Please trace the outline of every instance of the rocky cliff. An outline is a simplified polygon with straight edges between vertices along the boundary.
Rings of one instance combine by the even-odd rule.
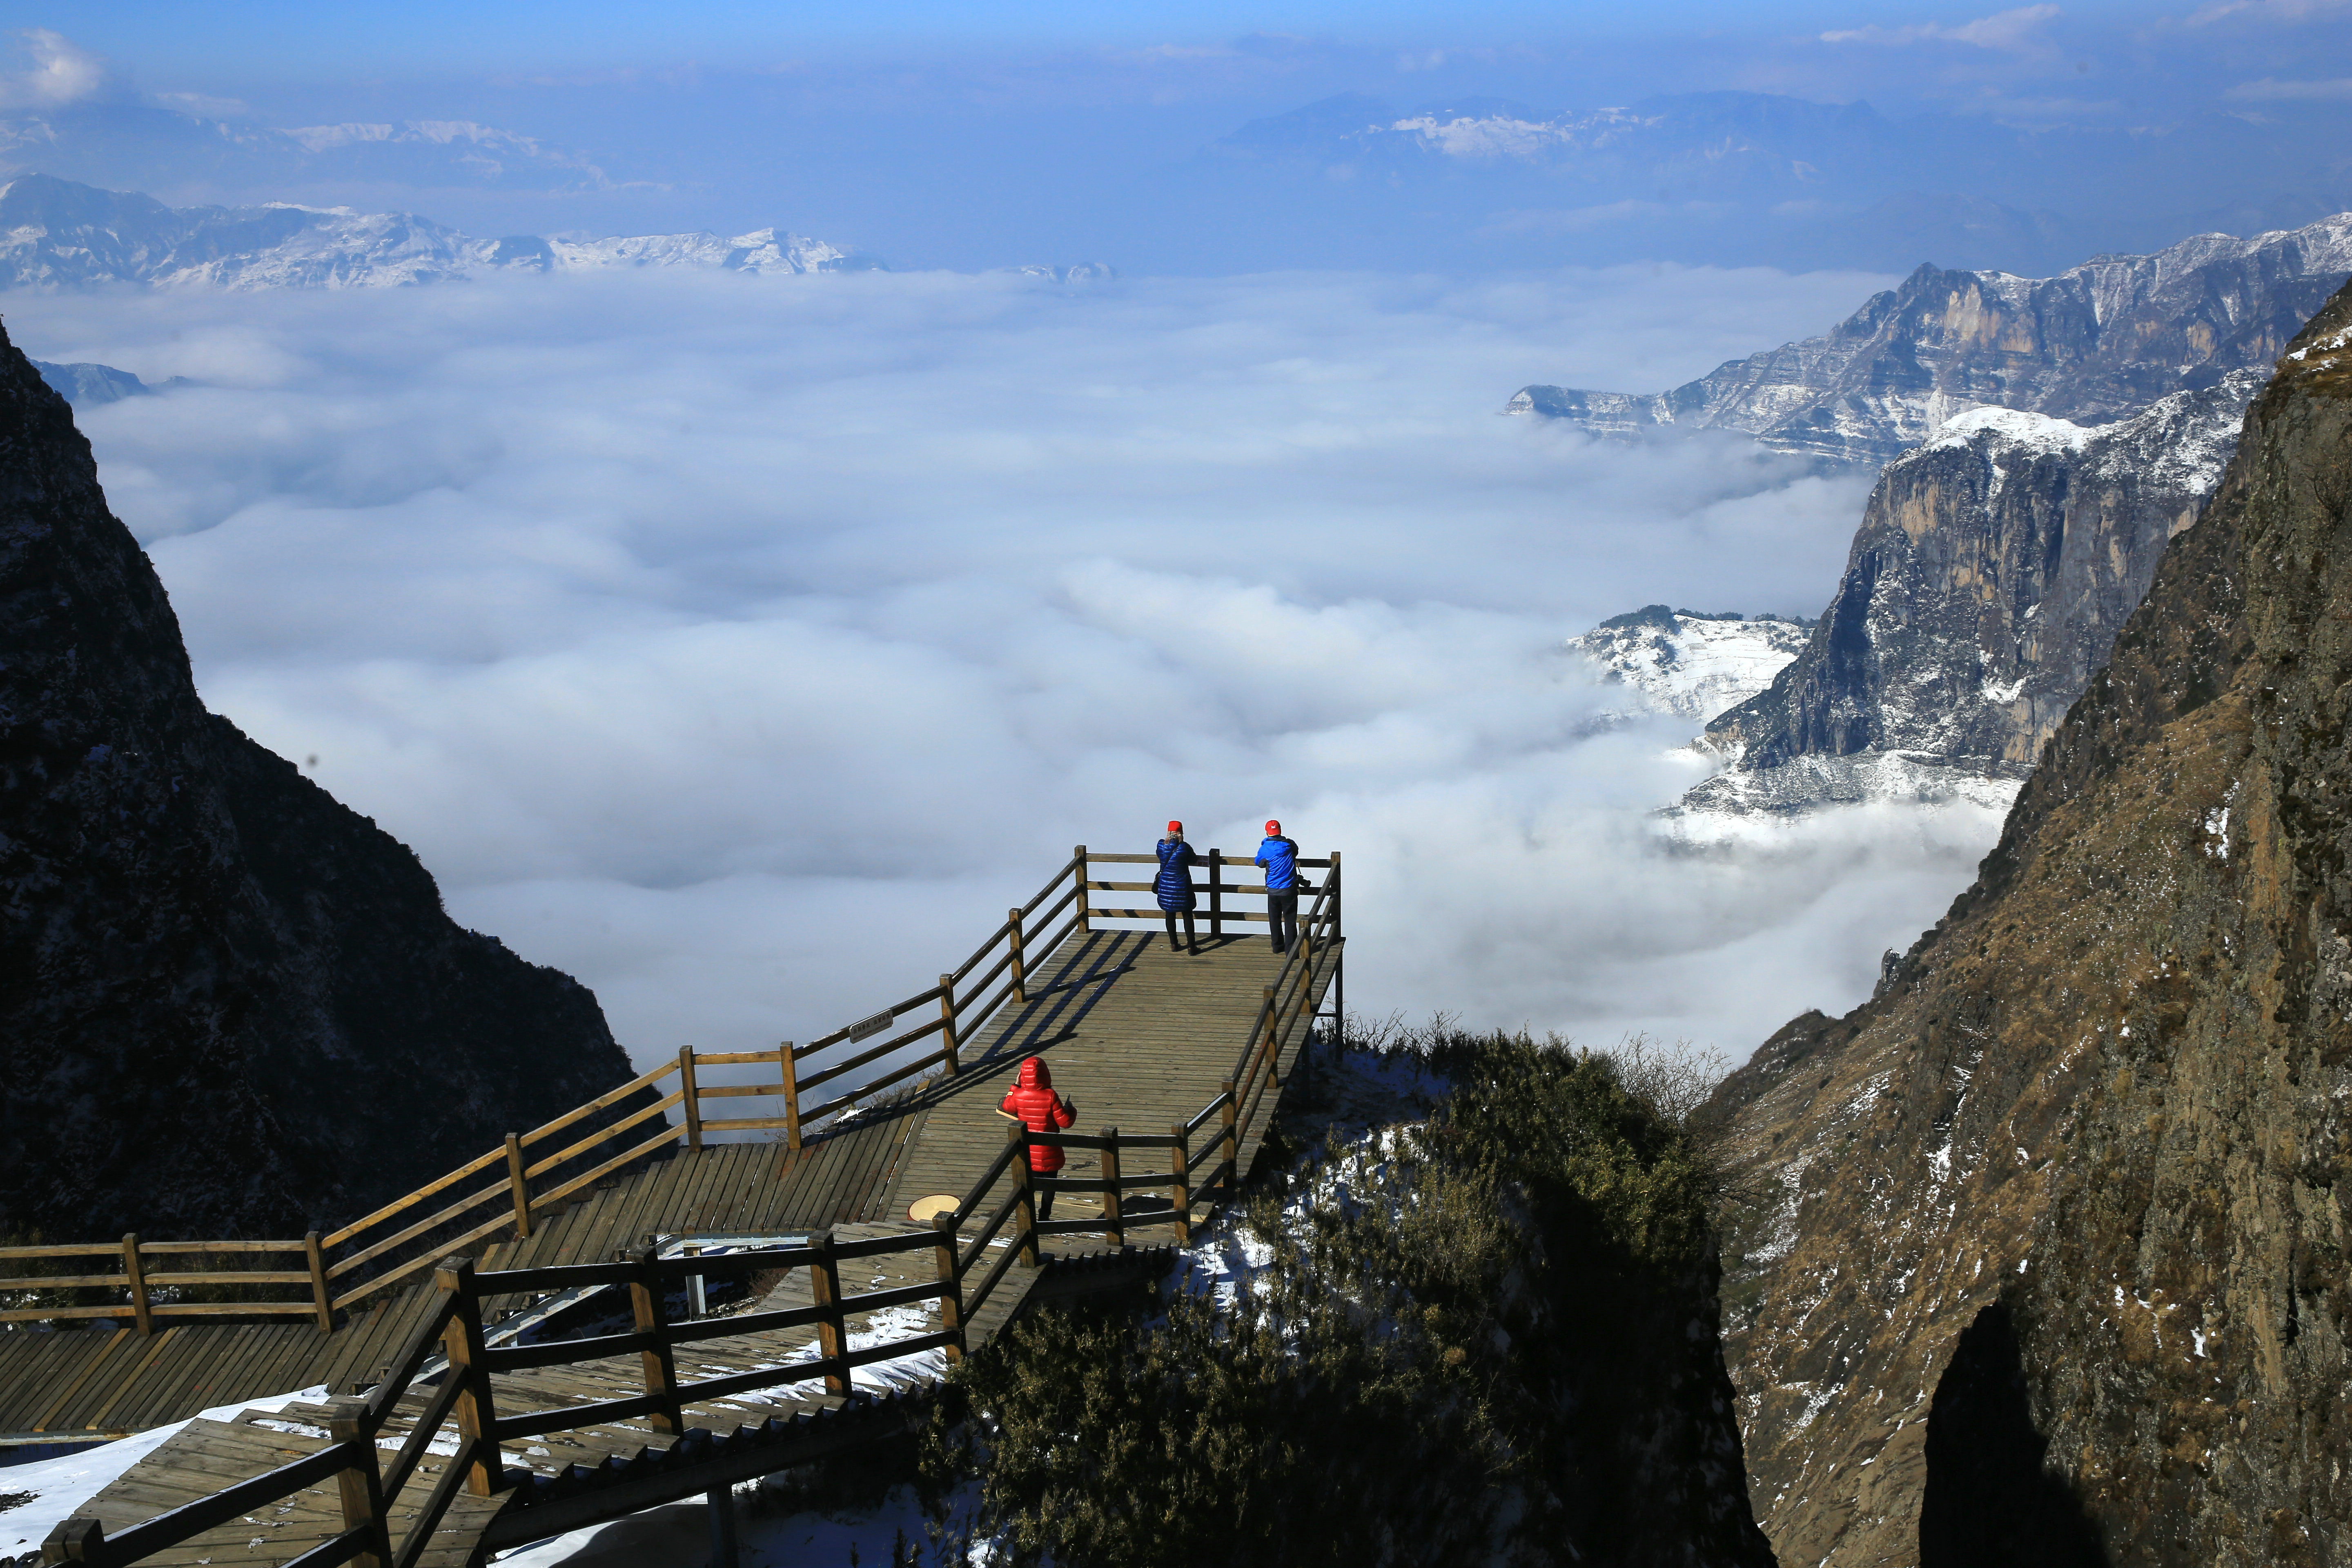
[[[589,991],[446,918],[433,879],[407,849],[200,704],[173,610],[146,556],[106,506],[89,451],[62,400],[0,334],[0,1234],[37,1228],[54,1237],[288,1235],[399,1193],[626,1079],[630,1071]]]
[[[1731,363],[1668,393],[1631,395],[1531,384],[1511,398],[1507,412],[1560,417],[1609,435],[1663,426],[1745,431],[1772,448],[1842,463],[1882,464],[1935,436],[1953,416],[1986,404],[2095,425],[2125,417],[2171,394],[2210,386],[2231,370],[2266,369],[2311,313],[2352,271],[2352,213],[2249,238],[2201,234],[2153,255],[2101,257],[2048,279],[1920,267],[1897,289],[1878,294],[1830,332]]]
[[[1701,724],[1760,691],[1807,646],[1810,622],[1768,612],[1750,618],[1736,613],[1702,613],[1659,604],[1612,617],[1568,643],[1603,684],[1624,687],[1636,699],[1632,712],[1667,712]]]
[[[2137,417],[2093,429],[2036,415],[1986,407],[1958,417],[1936,440],[1888,466],[1872,494],[1835,595],[1802,649],[1767,689],[1709,721],[1706,738],[1733,766],[1691,790],[1675,813],[1794,813],[1823,805],[1875,799],[1968,800],[2005,807],[2063,717],[2105,659],[2117,630],[2143,598],[2168,540],[2189,525],[2221,478],[2247,403],[2266,379],[2263,372],[2237,371],[2210,387],[2167,397]]]
[[[2352,1433],[2343,1415],[2352,1295],[2346,1270],[2352,1146],[2352,289],[2314,320],[2249,414],[2230,472],[2196,524],[2174,540],[2104,668],[2053,735],[1973,888],[1893,967],[1875,999],[1837,1021],[1811,1014],[1784,1027],[1715,1098],[1757,1210],[1729,1238],[1727,1347],[1740,1395],[1752,1497],[1783,1563],[2320,1564],[2352,1558]]]

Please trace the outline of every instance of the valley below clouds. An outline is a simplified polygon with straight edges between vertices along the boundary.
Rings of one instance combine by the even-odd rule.
[[[1275,815],[1309,851],[1348,853],[1350,1008],[1562,1031],[1598,1046],[1633,1029],[1745,1055],[1797,1011],[1847,1008],[1967,882],[2000,824],[1983,809],[1854,808],[1703,847],[1676,842],[1651,815],[1702,774],[1686,720],[1635,718],[1562,644],[1600,619],[1646,604],[1815,615],[1831,595],[1868,489],[1727,436],[1621,446],[1497,410],[1530,380],[1647,392],[1841,319],[1884,278],[1644,266],[1454,283],[1353,273],[1059,285],[1011,274],[523,277],[394,291],[17,295],[8,328],[30,354],[200,383],[80,412],[112,504],[153,555],[183,622],[205,700],[420,852],[457,918],[593,985],[635,1058],[810,1038],[932,983],[1081,843],[1139,851],[1175,816],[1196,845],[1247,853]]]

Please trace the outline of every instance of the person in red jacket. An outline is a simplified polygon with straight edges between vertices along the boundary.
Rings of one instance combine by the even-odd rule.
[[[1041,1058],[1030,1057],[1023,1062],[1016,1085],[1007,1093],[997,1113],[1024,1123],[1032,1133],[1069,1129],[1076,1121],[1075,1105],[1053,1089],[1049,1070]],[[1031,1144],[1031,1170],[1038,1176],[1052,1176],[1064,1167],[1064,1152],[1060,1144]],[[1035,1211],[1038,1220],[1049,1219],[1055,1193],[1048,1191],[1037,1194]]]

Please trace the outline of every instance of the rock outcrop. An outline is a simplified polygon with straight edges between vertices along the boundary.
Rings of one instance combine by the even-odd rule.
[[[2251,410],[2230,472],[2196,524],[2173,541],[2105,667],[2052,738],[1977,881],[1888,973],[1877,997],[1840,1020],[1810,1014],[1783,1028],[1715,1097],[1747,1188],[1765,1200],[1729,1239],[1727,1347],[1741,1403],[1752,1498],[1783,1563],[2012,1563],[2216,1565],[2343,1563],[2352,1552],[2352,1437],[2341,1395],[2352,1368],[2352,289],[2314,320]]]
[[[588,990],[448,920],[433,879],[407,849],[200,704],[172,606],[144,552],[107,508],[89,450],[63,401],[0,335],[0,1234],[37,1229],[51,1237],[280,1236],[375,1205],[628,1078],[630,1069]]]
[[[1871,497],[1837,592],[1804,647],[1765,690],[1710,721],[1705,743],[1732,760],[1729,769],[1693,788],[1672,815],[1794,813],[1827,805],[1885,799],[2008,805],[2050,735],[2105,660],[2116,633],[2144,596],[2168,541],[2190,524],[2222,477],[2247,403],[2266,379],[2263,372],[2236,371],[2209,388],[2168,396],[2134,418],[2093,429],[2032,414],[1986,408],[1956,418],[1937,439],[1888,466]]]
[[[1830,332],[1733,362],[1673,391],[1642,395],[1531,384],[1510,399],[1507,412],[1559,417],[1608,435],[1667,426],[1745,431],[1772,448],[1843,464],[1879,465],[1935,437],[1954,416],[1988,404],[2095,426],[2124,418],[2172,394],[2210,386],[2232,370],[2266,369],[2313,311],[2352,273],[2352,213],[2249,238],[2201,234],[2150,256],[2103,256],[2046,279],[1921,266],[1898,289],[1878,294]]]

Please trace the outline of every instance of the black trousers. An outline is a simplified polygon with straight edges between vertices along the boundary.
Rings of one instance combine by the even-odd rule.
[[[1297,890],[1293,889],[1269,890],[1266,896],[1272,942],[1275,951],[1285,952],[1297,942]]]
[[[1177,942],[1176,930],[1178,919],[1181,914],[1184,929],[1184,945],[1189,948],[1197,946],[1194,910],[1187,909],[1181,910],[1163,911],[1169,940],[1173,947]]]
[[[1036,1193],[1034,1199],[1035,1216],[1039,1222],[1050,1220],[1054,1201],[1057,1194],[1050,1190]],[[1057,1171],[1052,1175],[1059,1175]]]

